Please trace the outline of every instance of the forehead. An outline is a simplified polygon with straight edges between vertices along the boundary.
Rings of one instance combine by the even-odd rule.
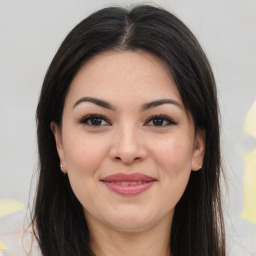
[[[129,97],[145,101],[152,100],[152,97],[156,99],[166,97],[174,98],[182,104],[180,96],[175,83],[165,63],[160,59],[154,55],[146,52],[124,51],[108,51],[99,54],[90,59],[79,71],[74,78],[70,86],[67,98],[73,100],[77,99],[78,97],[89,96],[102,97],[107,100],[117,101],[119,99],[123,100]]]

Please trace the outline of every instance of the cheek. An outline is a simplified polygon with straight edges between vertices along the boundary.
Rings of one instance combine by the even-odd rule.
[[[84,136],[82,133],[81,136],[72,136],[66,141],[64,141],[65,156],[67,167],[68,174],[81,175],[85,176],[90,175],[94,175],[103,161],[106,156],[108,149],[109,144],[106,140],[98,138],[94,138],[94,136]]]
[[[163,182],[162,193],[164,197],[163,201],[172,208],[177,204],[183,194],[186,187],[187,186],[191,171],[192,149],[191,141],[189,144],[189,140],[184,140],[184,136],[170,139],[166,142],[158,143],[156,148],[154,158],[156,163],[158,167],[160,180]]]
[[[92,198],[97,198],[97,189],[95,189],[95,184],[99,177],[99,171],[106,157],[108,150],[109,142],[103,139],[97,139],[92,136],[86,136],[70,136],[68,140],[64,141],[65,155],[67,170],[70,184],[74,193],[82,205],[85,206],[92,203],[90,200]]]
[[[158,146],[156,146],[153,153],[158,164],[164,172],[175,175],[180,175],[182,172],[187,171],[191,172],[192,152],[192,145],[190,141],[191,140],[186,139],[185,136],[176,136],[154,144]]]

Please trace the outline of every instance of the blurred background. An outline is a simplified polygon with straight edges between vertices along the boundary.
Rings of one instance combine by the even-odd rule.
[[[162,0],[150,2],[140,1],[72,0],[43,0],[0,0],[0,207],[8,204],[13,206],[9,212],[2,213],[0,208],[0,241],[13,250],[13,256],[18,236],[10,238],[6,234],[17,233],[23,225],[24,216],[28,215],[27,208],[30,195],[33,199],[32,178],[37,166],[35,111],[40,90],[44,76],[50,62],[63,39],[75,25],[89,14],[101,8],[113,5],[129,6],[140,3],[154,3],[163,7],[177,15],[195,34],[205,51],[213,67],[219,91],[219,97],[222,116],[222,149],[228,189],[223,186],[224,190],[223,199],[225,203],[225,212],[229,255],[236,256],[256,255],[256,209],[256,169],[256,105],[253,106],[256,96],[256,0],[214,0]]]

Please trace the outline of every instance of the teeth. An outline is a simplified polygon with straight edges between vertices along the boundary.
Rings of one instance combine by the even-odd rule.
[[[131,182],[125,181],[119,182],[111,181],[112,184],[117,184],[125,186],[134,185],[141,184],[144,182],[142,181],[136,181],[138,182],[135,181]]]

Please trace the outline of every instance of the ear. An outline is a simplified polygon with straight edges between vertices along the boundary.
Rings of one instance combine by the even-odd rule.
[[[57,152],[60,159],[60,163],[62,166],[61,171],[64,173],[66,173],[66,164],[64,150],[62,139],[61,129],[60,128],[55,122],[51,122],[50,125],[50,127],[52,131],[55,138]]]
[[[205,150],[205,131],[201,129],[198,129],[196,133],[195,138],[193,152],[191,170],[193,171],[197,171],[202,168],[204,158]]]

